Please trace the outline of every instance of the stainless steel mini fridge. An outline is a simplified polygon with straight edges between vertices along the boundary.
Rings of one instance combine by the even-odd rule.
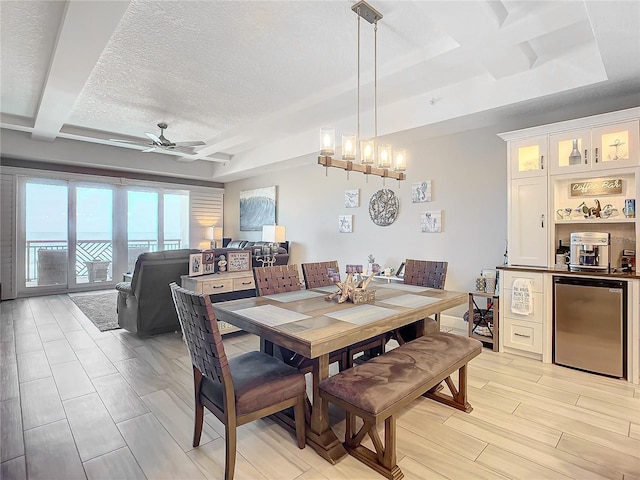
[[[617,280],[568,277],[554,277],[554,346],[553,353],[554,363],[614,377],[626,377],[626,354],[627,282]]]

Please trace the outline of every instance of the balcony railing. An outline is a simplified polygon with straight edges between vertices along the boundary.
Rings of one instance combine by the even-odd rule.
[[[86,262],[96,260],[113,261],[113,242],[104,240],[86,240],[77,242],[75,271],[77,277],[88,276],[88,270]],[[38,274],[38,250],[68,250],[67,242],[55,240],[26,241],[26,281],[31,282],[37,280]],[[128,242],[128,259],[129,269],[132,269],[138,254],[149,251],[158,251],[158,240],[133,240]],[[166,239],[164,243],[165,250],[175,250],[181,248],[181,239]]]

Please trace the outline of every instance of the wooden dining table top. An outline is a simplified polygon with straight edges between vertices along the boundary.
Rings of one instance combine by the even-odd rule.
[[[338,303],[337,298],[327,301],[326,297],[337,290],[337,286],[332,286],[236,300],[213,304],[216,318],[229,323],[291,350],[308,358],[315,358],[411,323],[456,306],[466,304],[468,300],[467,292],[460,292],[393,283],[388,284],[380,283],[369,286],[375,291],[375,302],[356,304],[350,302]]]

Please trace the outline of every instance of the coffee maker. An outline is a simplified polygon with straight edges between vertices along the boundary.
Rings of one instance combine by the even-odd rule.
[[[610,245],[610,234],[599,232],[577,232],[571,233],[570,240],[570,271],[577,271],[610,272],[610,267],[609,251]]]

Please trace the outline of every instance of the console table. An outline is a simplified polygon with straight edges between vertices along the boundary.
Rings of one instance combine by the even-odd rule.
[[[198,293],[209,294],[212,302],[219,302],[244,298],[255,297],[256,293],[255,282],[252,271],[245,271],[241,272],[237,272],[213,274],[197,276],[189,276],[185,275],[181,276],[181,286],[186,289]],[[218,321],[218,326],[221,334],[224,334],[241,330],[240,329],[224,321]]]

